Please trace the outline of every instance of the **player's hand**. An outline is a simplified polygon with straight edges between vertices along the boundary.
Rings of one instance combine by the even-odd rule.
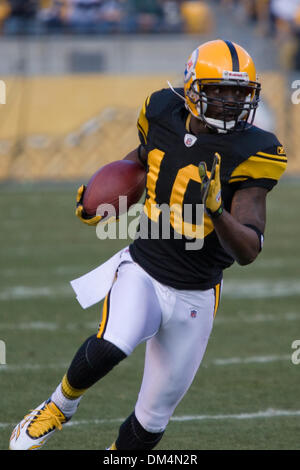
[[[217,153],[215,153],[215,157],[213,163],[210,177],[208,177],[206,163],[203,161],[199,163],[199,173],[201,180],[201,191],[202,201],[208,214],[213,218],[215,218],[222,214],[223,210],[223,204],[221,194],[220,169],[221,160],[221,156]]]
[[[77,193],[76,202],[76,215],[80,220],[86,224],[93,226],[97,225],[98,223],[102,218],[100,215],[91,216],[87,214],[84,210],[83,205],[83,198],[86,187],[85,185],[81,185],[78,189]]]

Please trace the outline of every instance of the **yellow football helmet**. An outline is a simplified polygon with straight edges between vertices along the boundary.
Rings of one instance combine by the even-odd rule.
[[[208,127],[216,129],[220,132],[226,132],[234,130],[242,130],[252,125],[254,121],[256,110],[258,106],[261,87],[257,80],[255,65],[250,55],[240,46],[232,42],[218,39],[208,42],[195,49],[189,57],[184,72],[184,90],[186,105],[187,109],[197,118],[203,120]],[[244,87],[243,101],[229,101],[222,98],[210,97],[208,90],[210,85]],[[206,114],[209,108],[214,107],[221,113],[222,119],[214,119]],[[231,120],[227,117],[231,115]]]

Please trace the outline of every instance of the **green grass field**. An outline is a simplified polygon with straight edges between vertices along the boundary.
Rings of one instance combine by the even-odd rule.
[[[299,212],[300,182],[284,180],[269,194],[267,227],[264,250],[254,264],[247,267],[234,266],[224,275],[224,293],[204,360],[191,388],[178,407],[157,449],[299,449],[300,385],[300,366],[292,363],[292,341],[300,339]],[[90,335],[96,332],[100,319],[100,305],[83,311],[74,296],[69,281],[95,267],[127,243],[127,241],[100,241],[96,236],[95,229],[81,224],[74,215],[74,198],[77,186],[5,186],[0,187],[1,226],[0,339],[6,342],[6,366],[0,365],[1,400],[0,405],[0,449],[7,449],[12,428],[27,412],[48,398],[61,379],[77,348]],[[134,406],[142,377],[144,345],[140,345],[134,353],[107,376],[88,391],[72,421],[49,441],[46,449],[103,449],[115,439],[121,420],[130,414]]]

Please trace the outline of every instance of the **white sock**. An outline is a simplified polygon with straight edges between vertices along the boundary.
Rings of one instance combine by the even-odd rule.
[[[66,398],[64,394],[62,393],[61,382],[51,396],[51,399],[58,407],[67,418],[70,418],[76,411],[82,396],[78,398],[74,399],[70,399]]]

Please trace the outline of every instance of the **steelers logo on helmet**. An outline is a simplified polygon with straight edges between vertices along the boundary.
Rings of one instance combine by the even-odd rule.
[[[253,125],[256,112],[260,99],[261,84],[257,81],[255,64],[247,51],[240,46],[232,42],[224,40],[214,40],[203,44],[193,51],[187,62],[184,75],[184,91],[187,109],[198,119],[202,120],[207,126],[220,132],[242,130]],[[234,91],[228,98],[223,87]],[[214,93],[215,89],[219,94]]]
[[[192,53],[187,62],[184,73],[184,81],[185,83],[189,81],[193,76],[194,80],[196,78],[195,73],[195,68],[198,58],[199,51],[197,47]]]

